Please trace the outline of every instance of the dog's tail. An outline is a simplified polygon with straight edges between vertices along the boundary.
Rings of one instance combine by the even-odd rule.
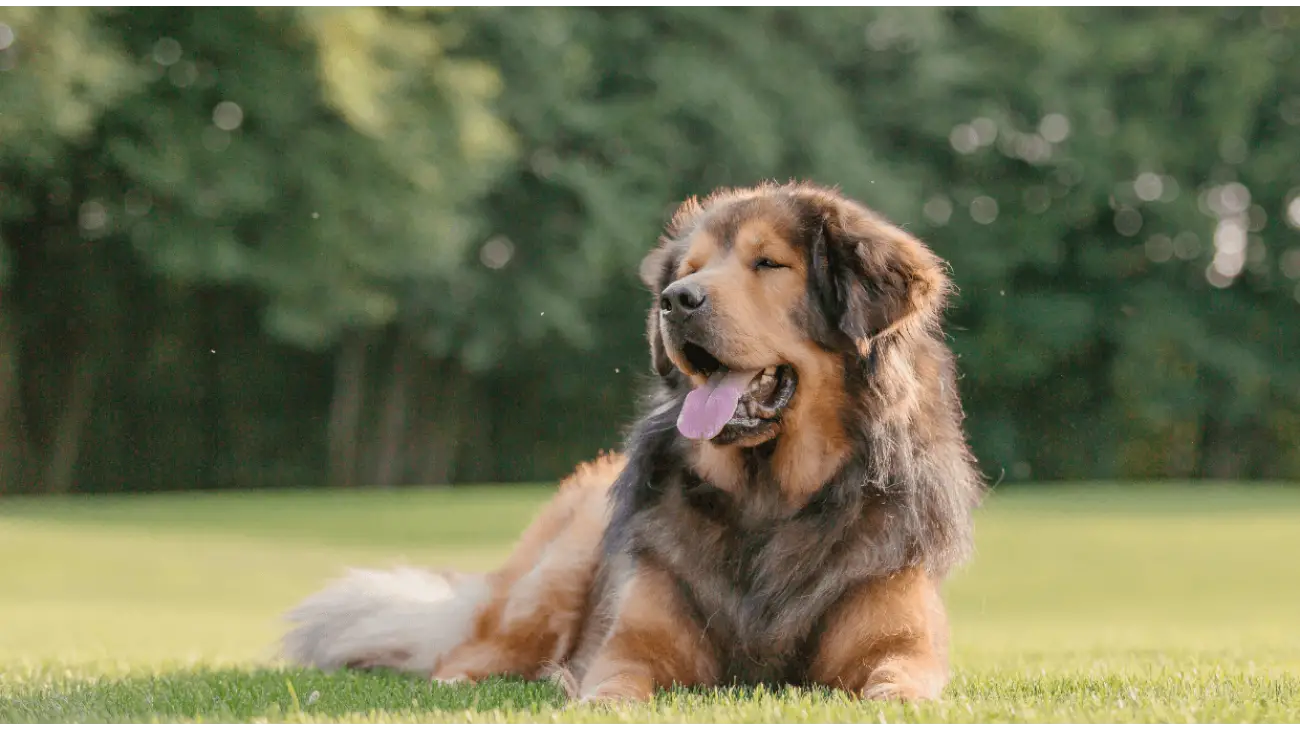
[[[391,571],[353,570],[297,606],[285,616],[295,626],[283,639],[282,656],[293,663],[328,670],[343,668],[385,668],[430,674],[442,656],[469,636],[477,609],[488,600],[489,590],[486,575],[442,574],[411,568],[399,568]]]

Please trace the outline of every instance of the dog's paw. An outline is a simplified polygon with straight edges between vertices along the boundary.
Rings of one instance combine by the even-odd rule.
[[[904,683],[888,682],[884,682],[876,684],[871,684],[863,688],[859,694],[863,700],[874,701],[897,701],[905,703],[924,699],[916,687]]]
[[[609,705],[625,703],[638,703],[650,700],[653,695],[653,689],[637,682],[627,681],[619,677],[606,681],[591,689],[582,693],[577,700],[579,704],[602,704]]]
[[[883,668],[872,673],[858,694],[863,700],[890,701],[909,703],[937,698],[942,688],[943,681],[926,682],[893,668]],[[920,679],[924,680],[927,676],[923,675]]]
[[[542,673],[541,678],[555,683],[568,699],[572,700],[581,699],[581,689],[579,681],[569,668],[558,665],[551,665]]]
[[[603,707],[609,707],[627,704],[633,704],[646,701],[648,698],[637,697],[620,694],[587,694],[579,697],[575,702],[580,705]]]

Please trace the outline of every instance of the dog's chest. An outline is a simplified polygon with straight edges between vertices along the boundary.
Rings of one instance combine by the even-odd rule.
[[[701,484],[666,502],[649,534],[655,536],[653,551],[668,562],[699,621],[718,653],[725,680],[746,684],[801,683],[814,650],[814,628],[831,604],[841,596],[853,578],[842,539],[842,527],[830,521],[793,515],[757,498],[743,506],[725,494]]]

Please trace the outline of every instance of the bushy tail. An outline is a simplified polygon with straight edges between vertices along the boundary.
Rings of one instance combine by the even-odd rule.
[[[487,600],[489,591],[484,575],[445,575],[412,568],[399,568],[391,571],[353,570],[289,612],[285,618],[297,625],[283,638],[283,657],[297,664],[329,670],[340,668],[385,668],[424,673],[432,672],[441,656],[469,636],[477,608]]]

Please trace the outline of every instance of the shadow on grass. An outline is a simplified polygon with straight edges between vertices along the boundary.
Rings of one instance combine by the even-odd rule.
[[[1168,666],[1080,667],[1073,671],[1033,672],[1021,670],[959,672],[940,701],[909,705],[858,701],[844,693],[790,688],[732,688],[661,693],[652,703],[605,708],[569,703],[556,684],[495,679],[475,685],[441,686],[411,675],[386,672],[321,672],[306,670],[190,669],[99,678],[55,667],[0,675],[0,723],[243,722],[603,722],[716,723],[827,722],[1294,722],[1300,719],[1300,676],[1286,672],[1189,660]]]
[[[564,705],[564,694],[553,684],[494,679],[472,686],[440,686],[418,676],[385,672],[349,672],[325,673],[308,670],[270,670],[200,669],[99,680],[52,676],[22,685],[0,688],[0,723],[45,723],[185,721],[234,722],[253,720],[280,721],[310,721],[377,716],[393,720],[429,713],[465,711],[542,711]]]
[[[56,670],[40,671],[15,684],[0,683],[0,723],[248,722],[412,721],[484,719],[561,714],[578,712],[604,714],[602,710],[573,705],[556,684],[496,678],[473,685],[439,685],[419,676],[382,670],[326,672],[297,669],[270,669],[250,670],[203,668],[97,679]],[[646,708],[685,708],[716,703],[743,704],[766,696],[784,696],[793,692],[807,701],[825,701],[836,693],[739,687],[709,690],[678,690],[661,695]]]

